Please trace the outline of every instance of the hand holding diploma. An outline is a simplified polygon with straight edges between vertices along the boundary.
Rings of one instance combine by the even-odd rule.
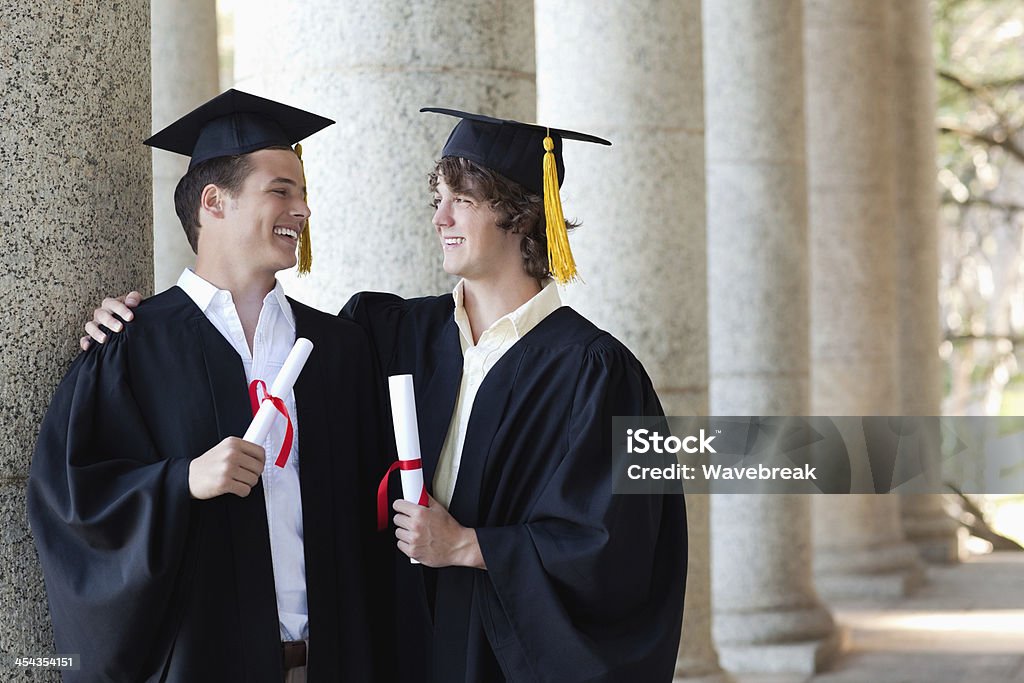
[[[237,437],[232,436],[226,438],[205,453],[190,462],[188,480],[190,494],[193,498],[202,500],[209,499],[228,493],[241,497],[247,497],[263,471],[265,459],[265,452],[262,446],[245,441]]]
[[[190,463],[188,480],[190,495],[197,499],[208,499],[228,493],[243,497],[247,496],[262,474],[265,460],[264,442],[279,412],[288,420],[285,438],[275,464],[283,468],[290,454],[293,432],[291,421],[281,397],[292,391],[295,382],[314,346],[308,339],[298,338],[274,381],[270,393],[257,402],[256,392],[258,386],[265,386],[262,381],[256,380],[249,385],[255,414],[252,422],[242,438],[228,437]]]
[[[281,450],[275,463],[279,467],[284,467],[290,454],[293,432],[291,420],[284,405],[282,398],[290,393],[313,348],[312,342],[304,338],[298,338],[273,383],[270,392],[261,401],[257,401],[257,386],[265,386],[261,380],[254,380],[250,385],[250,395],[253,403],[255,415],[242,440],[255,444],[262,445],[270,430],[276,417],[280,412],[287,420],[287,430]]]
[[[425,507],[402,500],[396,500],[393,505],[395,515],[397,547],[415,563],[421,563],[430,567],[460,566],[487,569],[475,530],[460,525],[440,503],[428,496],[429,506]]]
[[[396,469],[400,470],[404,501],[426,507],[429,503],[423,478],[412,374],[389,376],[389,390],[398,459],[386,472],[378,488],[378,530],[386,528],[387,508],[387,482],[392,472]]]
[[[442,505],[428,495],[424,485],[412,375],[389,376],[389,385],[398,459],[389,469],[378,490],[379,525],[382,529],[386,524],[387,479],[396,468],[401,472],[403,500],[394,501],[397,546],[414,563],[422,563],[432,567],[457,565],[485,568],[475,531],[461,526]]]

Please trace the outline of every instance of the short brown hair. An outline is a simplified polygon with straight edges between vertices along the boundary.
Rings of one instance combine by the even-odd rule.
[[[528,275],[539,280],[550,276],[547,249],[546,224],[542,197],[519,184],[479,164],[461,157],[443,157],[429,175],[430,191],[435,193],[441,176],[453,192],[468,195],[482,202],[487,202],[497,215],[496,225],[500,229],[524,235],[521,245],[524,269]],[[566,230],[577,228],[581,223],[566,220]]]

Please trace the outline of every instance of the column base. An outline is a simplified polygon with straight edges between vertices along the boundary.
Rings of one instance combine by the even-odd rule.
[[[830,667],[847,644],[847,633],[845,629],[838,627],[822,639],[795,642],[734,646],[719,646],[719,656],[722,663],[728,670],[740,673],[763,673],[780,674],[784,673],[805,674],[816,674]]]
[[[736,683],[735,679],[727,672],[722,670],[713,673],[709,673],[698,675],[687,675],[680,673],[678,670],[673,678],[673,683]]]
[[[923,571],[873,575],[844,575],[820,576],[815,579],[819,594],[827,600],[868,599],[888,599],[908,596],[923,583]]]
[[[910,594],[924,582],[924,568],[914,547],[905,541],[884,546],[875,546],[848,552],[834,551],[820,551],[815,560],[815,582],[819,595],[826,600],[845,599],[868,599],[902,597]]]
[[[955,534],[952,538],[938,538],[917,540],[913,538],[909,540],[917,549],[922,559],[931,564],[953,564],[958,562],[960,558],[960,544],[958,538]]]
[[[937,514],[917,514],[904,509],[903,518],[904,531],[908,541],[917,549],[921,558],[930,563],[943,564],[955,563],[959,560],[960,548],[958,529],[959,525],[952,519],[939,510]]]

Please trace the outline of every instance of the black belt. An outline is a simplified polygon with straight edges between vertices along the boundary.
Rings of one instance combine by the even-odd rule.
[[[305,666],[307,662],[307,647],[306,642],[302,640],[296,641],[288,641],[282,642],[283,667],[285,671],[300,667]]]

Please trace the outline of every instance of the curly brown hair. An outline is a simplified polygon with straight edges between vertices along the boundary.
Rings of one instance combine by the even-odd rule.
[[[547,248],[546,224],[542,197],[519,184],[477,163],[461,157],[445,157],[436,163],[434,170],[429,173],[429,188],[432,193],[436,192],[441,176],[452,192],[469,195],[478,201],[486,202],[496,214],[496,225],[500,229],[523,235],[521,246],[524,269],[529,276],[541,280],[550,276]],[[566,220],[566,229],[571,230],[579,226],[581,222]]]

